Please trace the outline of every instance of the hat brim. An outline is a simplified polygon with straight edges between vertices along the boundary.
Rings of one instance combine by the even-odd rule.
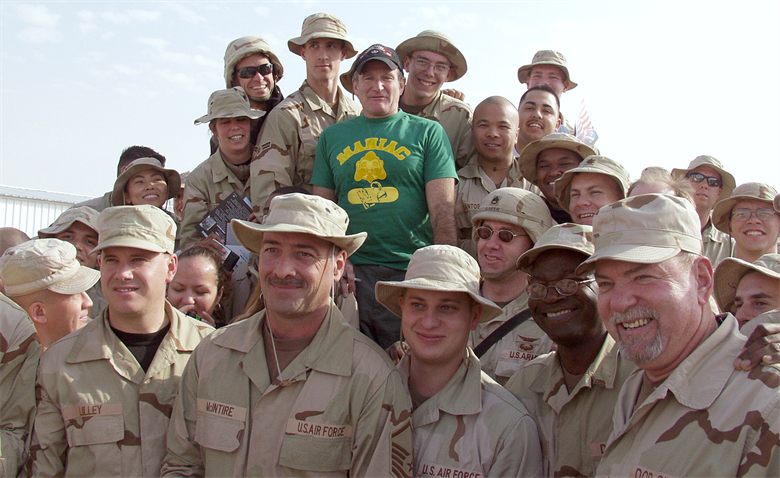
[[[316,32],[308,35],[304,35],[288,40],[287,44],[290,51],[300,57],[300,48],[304,46],[309,40],[321,38],[328,38],[342,40],[347,48],[347,53],[344,59],[348,59],[357,55],[357,52],[351,42],[351,41],[344,37],[335,34],[324,32]]]
[[[719,199],[722,200],[729,198],[736,187],[736,183],[734,177],[729,173],[721,168],[711,164],[703,163],[696,167],[706,166],[711,168],[720,174],[723,185],[721,194]],[[678,179],[684,179],[687,174],[694,169],[680,169],[676,168],[671,170],[671,175]]]
[[[416,289],[436,291],[457,292],[463,292],[468,294],[473,300],[482,305],[482,312],[479,319],[480,323],[487,322],[501,315],[504,311],[491,301],[473,293],[466,288],[461,284],[422,278],[417,278],[398,282],[386,281],[380,281],[375,284],[375,292],[376,300],[395,315],[401,317],[402,313],[399,299],[403,294],[406,289]]]
[[[351,94],[355,94],[352,81],[353,76],[357,65],[354,62],[350,69],[346,73],[341,74],[339,78],[342,86],[345,90]],[[393,62],[390,58],[380,57],[375,57],[377,58],[372,58],[368,61],[363,64],[365,64],[371,61],[380,61],[386,64],[392,71],[400,68],[399,66]],[[401,76],[403,76],[403,72],[401,72]]]
[[[108,248],[115,247],[126,247],[139,249],[161,253],[171,253],[174,251],[170,251],[158,245],[145,240],[129,236],[115,236],[101,243],[92,250],[91,254],[96,253]]]
[[[454,68],[454,74],[446,82],[452,82],[464,76],[467,70],[467,63],[465,58],[459,49],[443,38],[430,37],[426,36],[424,37],[413,37],[404,41],[396,47],[396,52],[402,61],[416,51],[430,51],[445,56]],[[445,51],[438,47],[442,42],[446,42],[453,51]]]
[[[530,274],[533,266],[533,262],[544,252],[552,250],[562,250],[578,252],[584,256],[582,257],[590,257],[591,253],[583,250],[581,248],[559,244],[551,244],[543,246],[534,247],[524,253],[517,259],[516,268],[521,271]]]
[[[121,173],[115,182],[111,197],[112,205],[117,206],[125,205],[124,200],[124,190],[126,185],[135,174],[145,170],[152,169],[160,172],[166,177],[167,191],[167,196],[166,200],[174,198],[179,192],[181,188],[181,178],[178,172],[174,170],[147,164],[141,164],[143,165],[131,166]]]
[[[624,244],[613,244],[598,249],[576,269],[576,274],[589,274],[595,270],[595,263],[599,260],[611,260],[643,264],[653,264],[663,262],[674,257],[684,249],[677,246],[662,246],[658,245],[650,246],[646,245]]]
[[[253,120],[259,119],[264,116],[268,112],[260,110],[250,109],[248,113],[247,112],[235,113],[216,115],[207,114],[195,120],[194,125],[207,124],[213,120],[223,118],[236,118],[247,117]]]
[[[585,158],[592,155],[596,155],[595,150],[589,146],[583,143],[575,143],[569,140],[559,139],[546,140],[543,138],[527,145],[520,153],[519,159],[522,173],[525,179],[536,185],[537,173],[536,163],[538,155],[543,151],[549,149],[567,149],[581,156],[581,161]]]
[[[518,79],[520,83],[527,84],[529,80],[530,74],[534,66],[543,65],[550,65],[555,66],[562,69],[565,73],[567,78],[566,79],[569,83],[569,88],[568,86],[567,91],[571,90],[577,87],[579,84],[571,80],[568,68],[563,66],[558,63],[552,62],[540,62],[533,64],[525,65],[521,66],[518,70]]]
[[[714,226],[721,231],[727,234],[730,234],[729,227],[729,219],[732,210],[738,202],[753,200],[766,203],[770,207],[774,209],[773,200],[752,196],[741,195],[737,196],[731,196],[725,199],[718,201],[713,209],[711,219]],[[775,211],[779,213],[780,211]]]
[[[618,187],[619,191],[623,196],[618,199],[625,199],[627,190],[629,185],[624,179],[615,174],[599,169],[588,167],[582,167],[583,162],[577,168],[567,171],[558,179],[554,183],[554,194],[559,206],[567,213],[571,214],[569,207],[571,198],[571,184],[575,175],[579,173],[586,173],[599,174],[613,179]]]
[[[268,232],[297,233],[309,234],[332,243],[346,252],[348,257],[358,250],[365,240],[367,236],[367,232],[361,232],[355,234],[335,237],[321,235],[319,232],[307,227],[294,224],[279,224],[267,225],[234,219],[231,222],[231,227],[236,237],[241,244],[251,251],[259,254],[261,252],[263,240],[263,233]]]
[[[67,223],[56,226],[58,227],[52,226],[39,230],[38,235],[39,238],[55,238],[56,235],[67,230],[69,228],[75,223],[78,222],[93,230],[97,232],[96,227],[87,223],[81,219],[77,218]]]
[[[85,292],[97,283],[100,278],[100,272],[85,266],[80,266],[78,272],[68,279],[58,282],[48,287],[48,289],[54,292],[67,295],[78,294]]]
[[[729,312],[735,300],[737,286],[744,275],[749,271],[755,271],[772,278],[776,279],[780,279],[780,272],[776,272],[772,270],[737,258],[730,257],[724,259],[717,267],[714,274],[714,293],[716,301],[721,312]]]

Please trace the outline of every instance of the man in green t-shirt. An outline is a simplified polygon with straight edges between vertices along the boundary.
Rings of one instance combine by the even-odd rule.
[[[361,331],[385,348],[400,339],[400,321],[374,300],[374,284],[380,280],[401,281],[414,250],[434,243],[456,245],[454,202],[456,173],[450,144],[442,126],[430,120],[409,115],[399,110],[399,100],[405,85],[400,58],[393,49],[376,44],[359,54],[350,71],[341,76],[341,83],[348,91],[357,95],[363,107],[361,116],[327,127],[318,142],[312,182],[314,193],[332,200],[345,209],[350,217],[349,233],[368,232],[368,238],[362,248],[352,258],[358,285],[356,292],[359,308]]]

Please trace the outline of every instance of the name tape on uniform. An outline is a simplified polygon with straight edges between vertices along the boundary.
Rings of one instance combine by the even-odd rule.
[[[247,410],[246,408],[205,399],[199,398],[198,397],[197,402],[198,411],[211,415],[235,420],[243,422],[245,421]]]
[[[106,403],[104,404],[83,404],[70,407],[63,409],[62,414],[64,420],[74,419],[80,417],[103,416],[114,415],[122,415],[122,403]]]
[[[352,438],[352,427],[348,425],[333,425],[318,423],[307,422],[294,419],[288,419],[287,423],[286,434],[295,435],[301,435],[329,439]]]
[[[458,478],[483,478],[483,473],[469,470],[465,470],[429,463],[422,463],[419,470],[419,476],[424,477]]]

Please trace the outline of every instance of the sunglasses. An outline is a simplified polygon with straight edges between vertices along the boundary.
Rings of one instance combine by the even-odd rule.
[[[273,63],[267,63],[257,66],[250,66],[239,68],[237,71],[237,73],[240,78],[247,79],[252,78],[258,73],[262,76],[267,75],[273,72]]]
[[[560,296],[570,296],[576,293],[580,285],[586,284],[595,281],[595,279],[576,280],[570,279],[563,279],[554,284],[549,286],[538,283],[533,283],[528,286],[526,290],[528,292],[531,299],[540,300],[546,297],[550,288],[554,287]]]
[[[692,180],[696,183],[700,183],[706,179],[708,186],[713,187],[722,187],[723,184],[721,179],[714,177],[705,176],[704,174],[696,172],[691,172],[686,175],[686,177]]]
[[[511,243],[515,237],[520,236],[526,236],[523,234],[516,234],[510,231],[505,229],[499,230],[494,230],[487,226],[481,226],[476,229],[477,234],[480,239],[487,240],[491,238],[495,232],[496,234],[497,232],[499,240],[505,243]]]

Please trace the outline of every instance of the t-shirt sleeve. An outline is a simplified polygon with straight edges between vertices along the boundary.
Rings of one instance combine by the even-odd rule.
[[[452,149],[444,129],[439,123],[431,122],[428,133],[428,147],[426,148],[427,154],[424,161],[424,182],[428,182],[436,179],[454,177],[457,183],[457,174]]]
[[[332,190],[336,189],[332,170],[330,166],[330,159],[328,156],[327,141],[329,128],[326,128],[321,135],[317,145],[315,159],[312,176],[311,184]]]

